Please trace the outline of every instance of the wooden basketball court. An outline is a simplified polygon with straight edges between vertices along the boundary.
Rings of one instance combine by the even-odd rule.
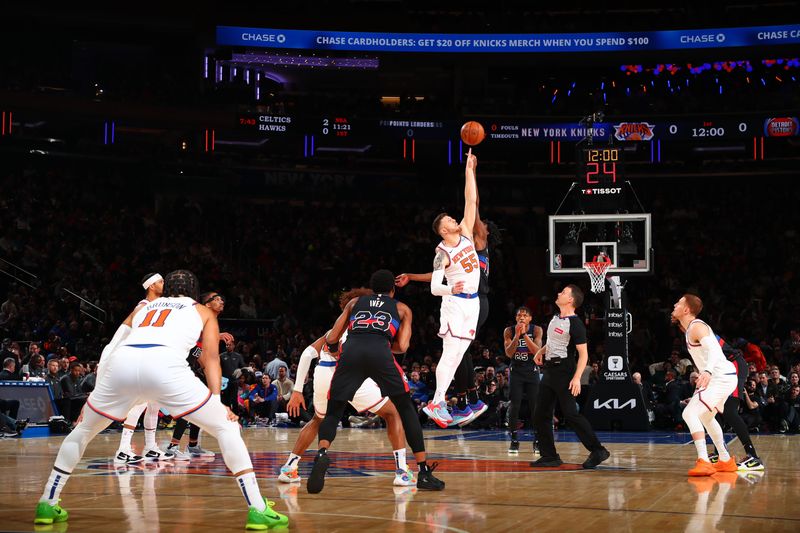
[[[276,502],[276,510],[289,515],[291,531],[433,531],[450,532],[558,531],[800,531],[800,436],[754,436],[754,442],[767,466],[766,473],[728,474],[689,481],[685,471],[694,463],[694,449],[687,434],[663,433],[599,433],[613,457],[596,470],[531,471],[530,441],[523,441],[519,457],[509,456],[503,431],[426,430],[426,442],[433,461],[440,461],[436,474],[448,484],[445,492],[418,492],[414,489],[393,487],[393,461],[384,430],[341,430],[333,446],[332,465],[323,493],[310,496],[304,488],[312,453],[305,455],[301,467],[302,484],[289,486],[278,483],[276,476],[299,431],[295,429],[260,428],[243,430],[264,495]],[[160,531],[242,531],[246,518],[245,503],[220,456],[206,462],[147,464],[141,467],[115,468],[110,458],[119,443],[119,434],[112,431],[93,440],[62,494],[62,505],[71,513],[68,523],[33,528],[33,512],[62,439],[58,437],[0,440],[0,500],[0,529],[7,531],[153,532]],[[557,434],[559,452],[566,462],[581,463],[587,454],[569,431]],[[742,454],[741,446],[735,439],[729,444],[733,454]],[[204,447],[219,451],[213,438],[205,438]],[[143,435],[137,431],[133,445],[141,446]],[[167,439],[167,432],[159,432],[159,443]]]

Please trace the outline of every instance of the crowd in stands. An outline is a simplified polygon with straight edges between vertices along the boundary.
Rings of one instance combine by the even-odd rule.
[[[338,313],[337,296],[343,289],[364,284],[373,270],[385,266],[397,272],[427,272],[436,240],[429,228],[438,204],[396,205],[379,197],[352,210],[303,203],[301,190],[295,203],[256,203],[241,195],[197,192],[178,199],[148,192],[131,180],[66,169],[23,167],[0,176],[0,190],[14,190],[15,195],[0,195],[0,258],[8,275],[0,275],[0,338],[4,339],[0,360],[12,359],[6,371],[16,379],[36,377],[50,381],[64,413],[74,420],[94,382],[94,363],[113,332],[142,296],[138,281],[144,273],[189,267],[199,275],[201,288],[218,291],[227,298],[221,324],[236,337],[236,343],[224,349],[242,356],[226,375],[237,394],[240,413],[251,422],[276,423],[285,406],[301,351],[325,332]],[[753,407],[743,399],[753,427],[779,431],[795,430],[798,425],[796,378],[800,357],[798,277],[797,191],[777,194],[758,187],[727,190],[724,203],[715,201],[712,193],[717,185],[698,182],[691,188],[639,190],[653,211],[657,277],[631,278],[625,290],[634,320],[630,341],[631,366],[646,387],[659,423],[672,427],[680,422],[679,409],[691,389],[691,365],[680,333],[669,324],[669,310],[684,291],[696,290],[706,301],[705,319],[754,363]],[[524,264],[521,250],[545,248],[547,238],[542,216],[532,209],[493,215],[503,230],[503,244],[492,251],[491,310],[489,322],[468,354],[479,370],[476,384],[484,401],[493,408],[477,425],[503,427],[508,396],[508,360],[502,351],[502,328],[510,324],[514,307],[524,304],[532,309],[536,324],[545,325],[556,311],[551,300],[565,279],[543,277],[544,268]],[[411,284],[397,294],[414,309],[414,332],[410,349],[400,362],[407,372],[416,402],[422,403],[431,393],[441,342],[438,338],[438,302],[424,286]],[[590,294],[581,313],[588,324],[590,357],[595,364],[603,357],[602,303]],[[597,364],[586,369],[586,386],[598,381]],[[539,280],[536,294],[525,289],[527,276]],[[344,186],[331,200],[347,203],[348,187]],[[491,182],[480,183],[491,198]]]

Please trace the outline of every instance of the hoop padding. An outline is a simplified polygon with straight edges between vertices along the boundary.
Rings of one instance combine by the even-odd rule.
[[[584,268],[589,275],[591,283],[591,291],[595,293],[602,293],[605,289],[605,279],[607,271],[613,264],[609,261],[607,262],[588,262],[584,263]]]

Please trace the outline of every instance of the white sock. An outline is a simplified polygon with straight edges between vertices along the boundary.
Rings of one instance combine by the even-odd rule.
[[[708,462],[709,460],[705,438],[699,439],[694,441],[698,456],[698,458],[702,459]]]
[[[52,469],[43,493],[39,501],[46,501],[51,505],[55,505],[59,500],[61,491],[71,475]]]
[[[403,470],[403,471],[407,469],[406,456],[406,449],[405,448],[396,450],[393,451],[395,462],[396,470]]]
[[[286,462],[284,466],[297,468],[299,465],[299,461],[300,463],[301,456],[293,453],[290,453],[289,457]]]
[[[134,433],[134,429],[124,428],[123,427],[120,443],[119,449],[124,451],[128,451],[132,449],[132,437]]]
[[[720,461],[727,461],[731,459],[724,440],[724,434],[722,428],[712,413],[708,413],[699,417],[718,452]]]
[[[260,491],[257,481],[256,476],[254,472],[249,472],[236,478],[240,488],[246,500],[249,507],[254,507],[259,511],[263,511],[266,509],[266,505]]]
[[[156,448],[156,429],[147,429],[146,427],[144,431],[145,435],[145,441],[144,445],[145,449]]]

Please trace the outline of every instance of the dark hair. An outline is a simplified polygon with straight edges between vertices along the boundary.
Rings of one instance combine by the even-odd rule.
[[[207,292],[200,293],[198,297],[198,302],[204,304],[205,304],[211,294],[216,294],[216,291],[205,291]]]
[[[158,274],[157,272],[150,272],[143,277],[140,283],[143,285],[149,278]]]
[[[373,294],[373,290],[368,288],[362,287],[354,288],[342,293],[339,298],[339,303],[340,309],[344,309],[348,302],[354,298]]]
[[[689,293],[683,294],[683,297],[687,306],[692,314],[695,316],[699,315],[703,308],[703,303],[701,299],[696,295]]]
[[[532,316],[532,313],[529,307],[523,305],[518,307],[515,312],[515,315],[519,313],[520,312],[524,312]]]
[[[198,282],[197,278],[190,270],[176,270],[167,274],[165,278],[163,296],[168,297],[187,296],[197,301]]]
[[[82,367],[81,363],[77,361],[74,361],[70,363],[69,368],[70,371],[75,368],[78,367]]]
[[[370,279],[370,288],[377,294],[385,294],[391,292],[394,287],[394,276],[392,272],[386,269],[382,269],[373,273]]]
[[[486,225],[488,233],[487,242],[493,247],[499,246],[502,242],[501,230],[494,221],[488,220],[482,220]]]
[[[580,307],[584,300],[584,294],[582,290],[577,285],[573,284],[569,284],[566,288],[570,288],[571,292],[574,302],[574,306],[576,309]]]
[[[448,214],[443,212],[436,216],[432,224],[432,228],[434,233],[438,236],[441,236],[439,231],[441,222],[443,218],[447,216],[447,215]]]

